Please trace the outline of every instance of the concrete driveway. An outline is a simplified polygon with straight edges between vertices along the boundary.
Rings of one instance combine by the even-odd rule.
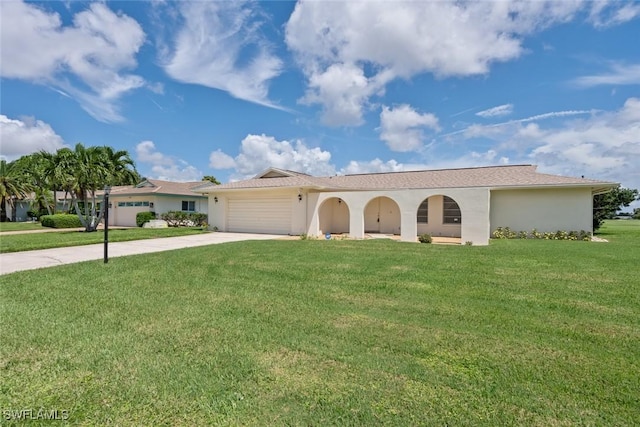
[[[110,243],[108,249],[110,259],[116,257],[164,251],[185,248],[248,240],[266,240],[277,239],[285,237],[281,235],[213,232],[195,235]],[[86,261],[103,259],[104,251],[104,244],[88,245],[0,254],[0,275],[21,271],[49,267]]]

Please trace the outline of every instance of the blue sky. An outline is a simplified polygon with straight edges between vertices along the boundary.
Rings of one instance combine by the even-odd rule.
[[[1,23],[1,92],[0,117],[1,157],[11,160],[37,150],[51,150],[81,142],[87,145],[109,145],[129,151],[144,177],[188,181],[215,174],[222,182],[249,177],[272,165],[319,175],[509,164],[536,164],[544,172],[611,180],[640,189],[640,2],[601,1],[521,2],[370,1],[251,2],[235,1],[24,2],[0,1]]]

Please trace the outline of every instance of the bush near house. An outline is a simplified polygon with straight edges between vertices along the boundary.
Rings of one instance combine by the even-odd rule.
[[[77,215],[65,214],[55,214],[53,215],[44,215],[40,217],[40,221],[43,227],[60,228],[78,228],[83,226],[80,220]]]
[[[419,235],[418,239],[420,243],[432,243],[432,237],[430,234],[426,233]]]
[[[156,218],[156,216],[155,212],[140,212],[136,214],[136,223],[138,227],[142,227],[146,222],[157,219]]]
[[[169,211],[161,215],[161,219],[166,221],[169,227],[192,226],[206,226],[208,218],[206,214],[193,212],[173,211]]]
[[[498,227],[492,234],[493,239],[534,239],[557,240],[570,240],[591,241],[591,233],[585,230],[575,231],[576,230],[569,231],[559,230],[555,232],[540,232],[535,229],[533,229],[530,233],[526,231],[518,231],[512,230],[508,227]]]

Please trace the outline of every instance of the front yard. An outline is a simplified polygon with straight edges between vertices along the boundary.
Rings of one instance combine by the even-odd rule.
[[[486,247],[424,245],[382,240],[355,241],[293,240],[233,243],[115,259],[106,266],[99,261],[0,276],[1,379],[0,409],[68,410],[69,423],[84,425],[491,425],[634,425],[640,417],[640,282],[636,273],[640,254],[640,222],[608,222],[601,234],[611,243],[503,240]]]
[[[7,235],[0,235],[0,253],[4,253],[72,246],[86,245],[104,242],[104,234],[103,230],[87,233],[83,231],[74,230],[70,230],[42,233],[31,233]],[[109,229],[109,242],[117,242],[167,237],[171,237],[195,234],[207,232],[203,227],[180,227],[176,228],[154,229],[135,228],[123,229]],[[39,225],[39,229],[43,228]]]

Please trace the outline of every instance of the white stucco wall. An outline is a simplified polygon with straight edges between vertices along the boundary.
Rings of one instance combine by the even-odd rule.
[[[463,242],[469,241],[476,245],[487,245],[489,240],[489,190],[485,188],[476,188],[472,189],[424,190],[419,189],[413,190],[330,192],[309,193],[309,200],[310,205],[308,209],[309,216],[307,234],[312,235],[320,235],[320,213],[316,206],[320,206],[324,201],[330,198],[340,198],[349,208],[349,235],[354,238],[365,238],[365,208],[369,202],[379,197],[385,197],[394,201],[399,211],[401,241],[416,241],[418,232],[417,211],[420,204],[425,198],[444,194],[456,200],[462,212],[462,226],[451,225],[450,228],[443,226],[442,236],[449,230],[454,234],[458,231]],[[382,205],[386,207],[392,223],[397,220],[398,214],[389,209],[393,204],[386,201]],[[439,211],[443,210],[440,205]]]
[[[112,207],[109,212],[109,224],[120,226],[136,226],[136,214],[139,212],[155,212],[158,216],[169,211],[182,211],[182,201],[195,201],[195,212],[208,214],[208,199],[200,197],[196,198],[191,196],[173,196],[151,195],[134,195],[132,196],[111,196],[109,201]],[[148,202],[154,206],[145,206],[119,207],[117,202],[130,202],[133,201]]]
[[[534,228],[541,232],[562,230],[567,231],[578,230],[592,231],[592,194],[590,188],[555,188],[553,189],[496,190],[491,191],[491,232],[498,227],[509,227],[513,230],[522,231],[530,231]]]

